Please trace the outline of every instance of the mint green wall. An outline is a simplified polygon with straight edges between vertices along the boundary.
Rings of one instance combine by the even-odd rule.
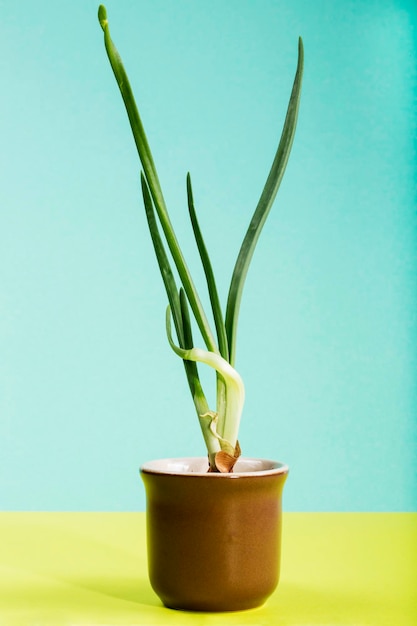
[[[413,0],[272,0],[150,1],[107,0],[111,29],[130,73],[174,221],[191,262],[196,258],[185,209],[185,173],[191,169],[197,205],[224,299],[235,256],[272,160],[295,70],[298,34],[303,36],[306,56],[305,79],[298,131],[286,177],[255,256],[245,289],[240,326],[237,366],[246,381],[247,398],[240,438],[245,455],[278,458],[292,466],[285,497],[286,510],[413,510],[417,501],[416,286],[416,94],[417,6]],[[136,467],[152,457],[205,454],[180,362],[167,345],[164,328],[165,298],[148,237],[139,192],[139,166],[120,98],[104,53],[95,1],[1,1],[0,72],[1,80],[0,117],[0,509],[95,510],[143,510],[144,498]]]

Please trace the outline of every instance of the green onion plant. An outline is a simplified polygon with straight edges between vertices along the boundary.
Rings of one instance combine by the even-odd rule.
[[[303,44],[300,37],[298,44],[298,62],[291,94],[280,140],[269,174],[238,254],[231,280],[225,313],[223,313],[209,255],[199,225],[195,209],[190,173],[186,179],[188,210],[207,285],[214,329],[205,312],[170,219],[152,155],[130,84],[120,56],[111,38],[106,9],[101,4],[98,13],[99,22],[104,33],[105,48],[125,106],[142,167],[141,186],[146,216],[157,260],[167,295],[166,328],[169,343],[174,352],[183,360],[187,379],[207,449],[209,462],[209,471],[231,472],[240,452],[238,433],[244,401],[244,384],[235,367],[237,327],[243,287],[257,241],[275,198],[285,170],[293,142],[298,115],[303,69]],[[199,378],[197,363],[203,363],[216,371],[216,408],[210,408]],[[191,313],[200,332],[205,348],[196,346],[193,338]],[[172,336],[172,321],[175,329],[176,339]]]

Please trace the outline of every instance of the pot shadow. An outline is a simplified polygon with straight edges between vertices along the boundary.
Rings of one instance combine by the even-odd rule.
[[[85,577],[61,577],[59,580],[74,588],[92,593],[99,594],[106,597],[137,605],[143,605],[151,607],[161,607],[162,604],[157,596],[153,591],[147,578],[137,577],[123,577],[117,576]]]
[[[0,623],[4,608],[16,614],[27,612],[34,614],[38,611],[49,613],[52,608],[60,611],[77,612],[77,605],[88,610],[89,605],[128,613],[140,606],[151,609],[162,606],[148,581],[145,551],[140,546],[143,528],[143,517],[135,514],[119,517],[109,514],[106,523],[100,528],[101,515],[83,514],[40,513],[4,516],[1,526],[2,538],[2,550],[0,554],[0,568],[7,572],[7,577],[0,578]],[[131,536],[135,537],[135,541],[128,541]]]
[[[4,589],[0,589],[0,607],[10,610],[21,610],[30,611],[57,608],[69,610],[73,607],[102,607],[110,611],[112,606],[116,611],[131,610],[139,606],[152,608],[161,607],[162,603],[153,591],[147,578],[138,576],[122,576],[118,574],[105,576],[70,576],[53,573],[41,573],[35,569],[13,567],[13,574],[17,580],[9,580],[6,584]]]

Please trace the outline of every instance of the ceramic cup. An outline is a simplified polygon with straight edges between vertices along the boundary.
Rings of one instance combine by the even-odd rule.
[[[149,577],[153,588],[166,607],[198,611],[231,611],[253,608],[264,603],[278,585],[280,566],[281,524],[281,504],[283,487],[288,474],[288,467],[282,463],[262,459],[240,458],[231,474],[208,473],[207,458],[193,457],[150,461],[139,469],[145,486],[147,502],[147,538]]]

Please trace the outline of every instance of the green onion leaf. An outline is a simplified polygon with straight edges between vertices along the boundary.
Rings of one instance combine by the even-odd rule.
[[[195,238],[205,274],[217,335],[220,352],[223,357],[228,360],[228,348],[227,337],[217,287],[210,259],[202,234],[198,221],[195,209],[190,175],[188,172],[187,177],[187,195],[189,212]]]
[[[255,247],[276,195],[286,168],[294,137],[300,100],[304,58],[302,38],[299,38],[298,55],[298,62],[294,82],[281,137],[273,163],[257,206],[254,213],[237,258],[231,281],[228,297],[225,322],[229,346],[229,358],[231,365],[235,363],[237,325],[243,287]]]
[[[169,217],[153,158],[127,75],[120,56],[111,38],[105,6],[100,5],[98,15],[100,24],[103,31],[106,51],[117,83],[125,105],[126,110],[147,184],[170,251],[187,295],[190,305],[207,347],[211,350],[218,351],[217,344],[212,332],[177,239]]]

